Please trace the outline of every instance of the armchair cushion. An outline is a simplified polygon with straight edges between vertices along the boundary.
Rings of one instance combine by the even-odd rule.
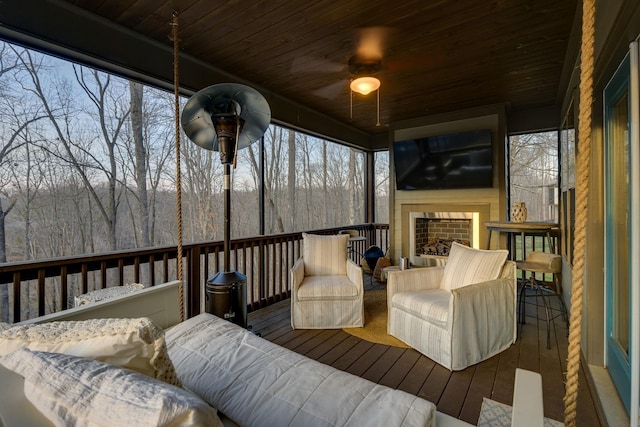
[[[346,270],[347,249],[349,234],[333,235],[316,235],[303,233],[303,244],[304,276],[319,276],[346,275]]]
[[[392,306],[401,308],[418,318],[426,321],[441,328],[446,329],[449,315],[449,306],[451,297],[451,293],[444,290],[437,289],[433,290],[409,292],[404,292],[393,295],[392,302]]]
[[[480,283],[498,278],[506,261],[508,254],[508,250],[482,250],[472,248],[453,242],[448,259],[445,265],[443,278],[440,287],[442,289],[450,291],[454,289],[476,283]]]
[[[341,276],[315,276],[307,277],[303,285],[298,288],[297,298],[300,300],[342,300],[346,298],[356,298],[359,294],[359,287],[345,275]]]

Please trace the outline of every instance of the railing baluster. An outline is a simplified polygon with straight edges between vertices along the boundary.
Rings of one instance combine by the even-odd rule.
[[[135,283],[140,283],[140,258],[136,256],[134,259],[134,265],[133,263],[134,273],[134,279],[133,279]]]
[[[289,288],[290,290],[289,279],[289,272],[293,264],[292,262],[292,258],[290,254],[290,239],[287,238],[284,243],[284,253],[283,258],[286,263],[286,269],[284,274],[285,276],[283,279],[283,288],[284,286],[283,293],[285,298],[290,298]]]
[[[165,252],[163,255],[163,282],[165,282],[165,283],[169,281],[169,270],[168,272],[169,266],[169,257],[168,253]]]
[[[100,262],[100,279],[101,281],[100,288],[103,289],[107,287],[107,266],[105,261]]]
[[[149,286],[154,286],[155,284],[155,259],[154,255],[150,255],[148,260],[149,276]]]
[[[18,271],[13,274],[13,299],[14,297],[13,306],[13,322],[19,322],[21,319],[21,277],[20,279],[21,273]]]
[[[124,258],[123,260],[122,258],[118,260],[118,280],[119,286],[123,286],[124,284]]]
[[[204,281],[201,280],[201,273],[198,269],[198,282],[202,282],[205,283],[210,273],[210,266],[211,248],[206,248],[204,254]]]
[[[45,314],[45,269],[39,269],[38,274],[37,288],[38,308],[38,315],[41,316]]]
[[[264,262],[265,258],[264,253],[264,241],[261,240],[258,244],[258,287],[259,295],[258,295],[260,307],[266,300],[265,281],[264,277],[265,273]]]
[[[279,268],[277,266],[277,246],[275,240],[271,240],[269,245],[271,252],[270,262],[271,268],[271,284],[272,292],[271,299],[272,303],[279,300],[278,295],[278,286],[277,288],[278,272]]]
[[[274,244],[274,251],[277,247],[276,253],[278,258],[276,261],[276,265],[278,266],[278,281],[276,287],[278,291],[278,301],[282,300],[283,289],[282,288],[282,275],[283,271],[286,267],[283,261],[286,259],[282,255],[282,242],[278,242]]]
[[[68,283],[67,266],[63,265],[60,270],[60,274],[61,302],[61,306],[63,310],[69,307],[68,302]]]
[[[81,268],[81,286],[82,292],[80,293],[87,293],[88,291],[88,267],[87,263],[82,263]]]
[[[201,295],[200,290],[204,283],[201,284],[201,249],[198,245],[185,250],[185,254],[187,257],[189,270],[185,276],[188,278],[187,287],[187,291],[185,295],[183,295],[186,312],[190,317],[200,313],[201,305]],[[209,264],[205,255],[205,266]],[[182,262],[181,259],[176,262]]]

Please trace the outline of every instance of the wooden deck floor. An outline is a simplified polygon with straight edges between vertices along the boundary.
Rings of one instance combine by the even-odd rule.
[[[535,298],[527,298],[527,322],[519,327],[518,340],[509,349],[490,359],[461,371],[451,372],[414,350],[387,346],[362,340],[339,330],[292,330],[290,323],[290,301],[286,300],[256,311],[249,314],[249,323],[263,338],[311,358],[366,379],[419,396],[435,403],[439,411],[473,424],[477,424],[483,397],[511,405],[516,366],[542,373],[543,383],[545,417],[564,421],[564,375],[566,371],[567,347],[567,328],[561,316],[553,321],[551,333],[551,349],[546,349],[546,322],[536,320],[535,311],[540,309],[534,305]],[[599,426],[605,424],[600,422],[591,391],[586,379],[583,367],[580,376],[577,426]],[[369,289],[384,286],[373,282]]]

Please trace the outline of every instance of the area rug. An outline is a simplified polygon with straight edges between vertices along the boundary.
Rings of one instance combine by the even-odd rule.
[[[364,328],[348,328],[342,329],[347,333],[370,342],[392,346],[406,348],[410,348],[406,344],[392,336],[387,334],[387,311],[386,290],[370,290],[365,292],[364,297],[364,310],[365,324]]]
[[[510,427],[511,425],[511,421],[512,407],[503,403],[497,402],[487,398],[483,398],[483,401],[479,418],[477,425],[479,427],[503,427],[501,426]],[[564,426],[564,423],[547,418],[544,418],[544,427],[560,427]]]

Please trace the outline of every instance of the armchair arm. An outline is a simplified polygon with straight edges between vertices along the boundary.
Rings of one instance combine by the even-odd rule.
[[[452,354],[460,354],[455,350],[463,345],[466,353],[475,354],[492,355],[503,349],[501,342],[515,342],[517,333],[516,316],[516,296],[517,292],[516,277],[511,278],[500,278],[489,281],[453,289],[449,309],[449,329],[452,339]],[[455,367],[455,360],[451,362]]]
[[[346,264],[346,270],[347,276],[349,280],[358,286],[360,290],[360,294],[364,292],[364,284],[363,277],[362,268],[349,259],[347,259]]]
[[[395,293],[432,289],[439,289],[444,273],[444,266],[436,266],[438,267],[416,268],[405,270],[389,271],[387,283],[387,301],[389,308],[391,303],[392,297]]]
[[[302,257],[298,259],[290,270],[291,290],[291,296],[292,300],[296,298],[297,294],[297,290],[300,285],[304,279],[304,261]]]

